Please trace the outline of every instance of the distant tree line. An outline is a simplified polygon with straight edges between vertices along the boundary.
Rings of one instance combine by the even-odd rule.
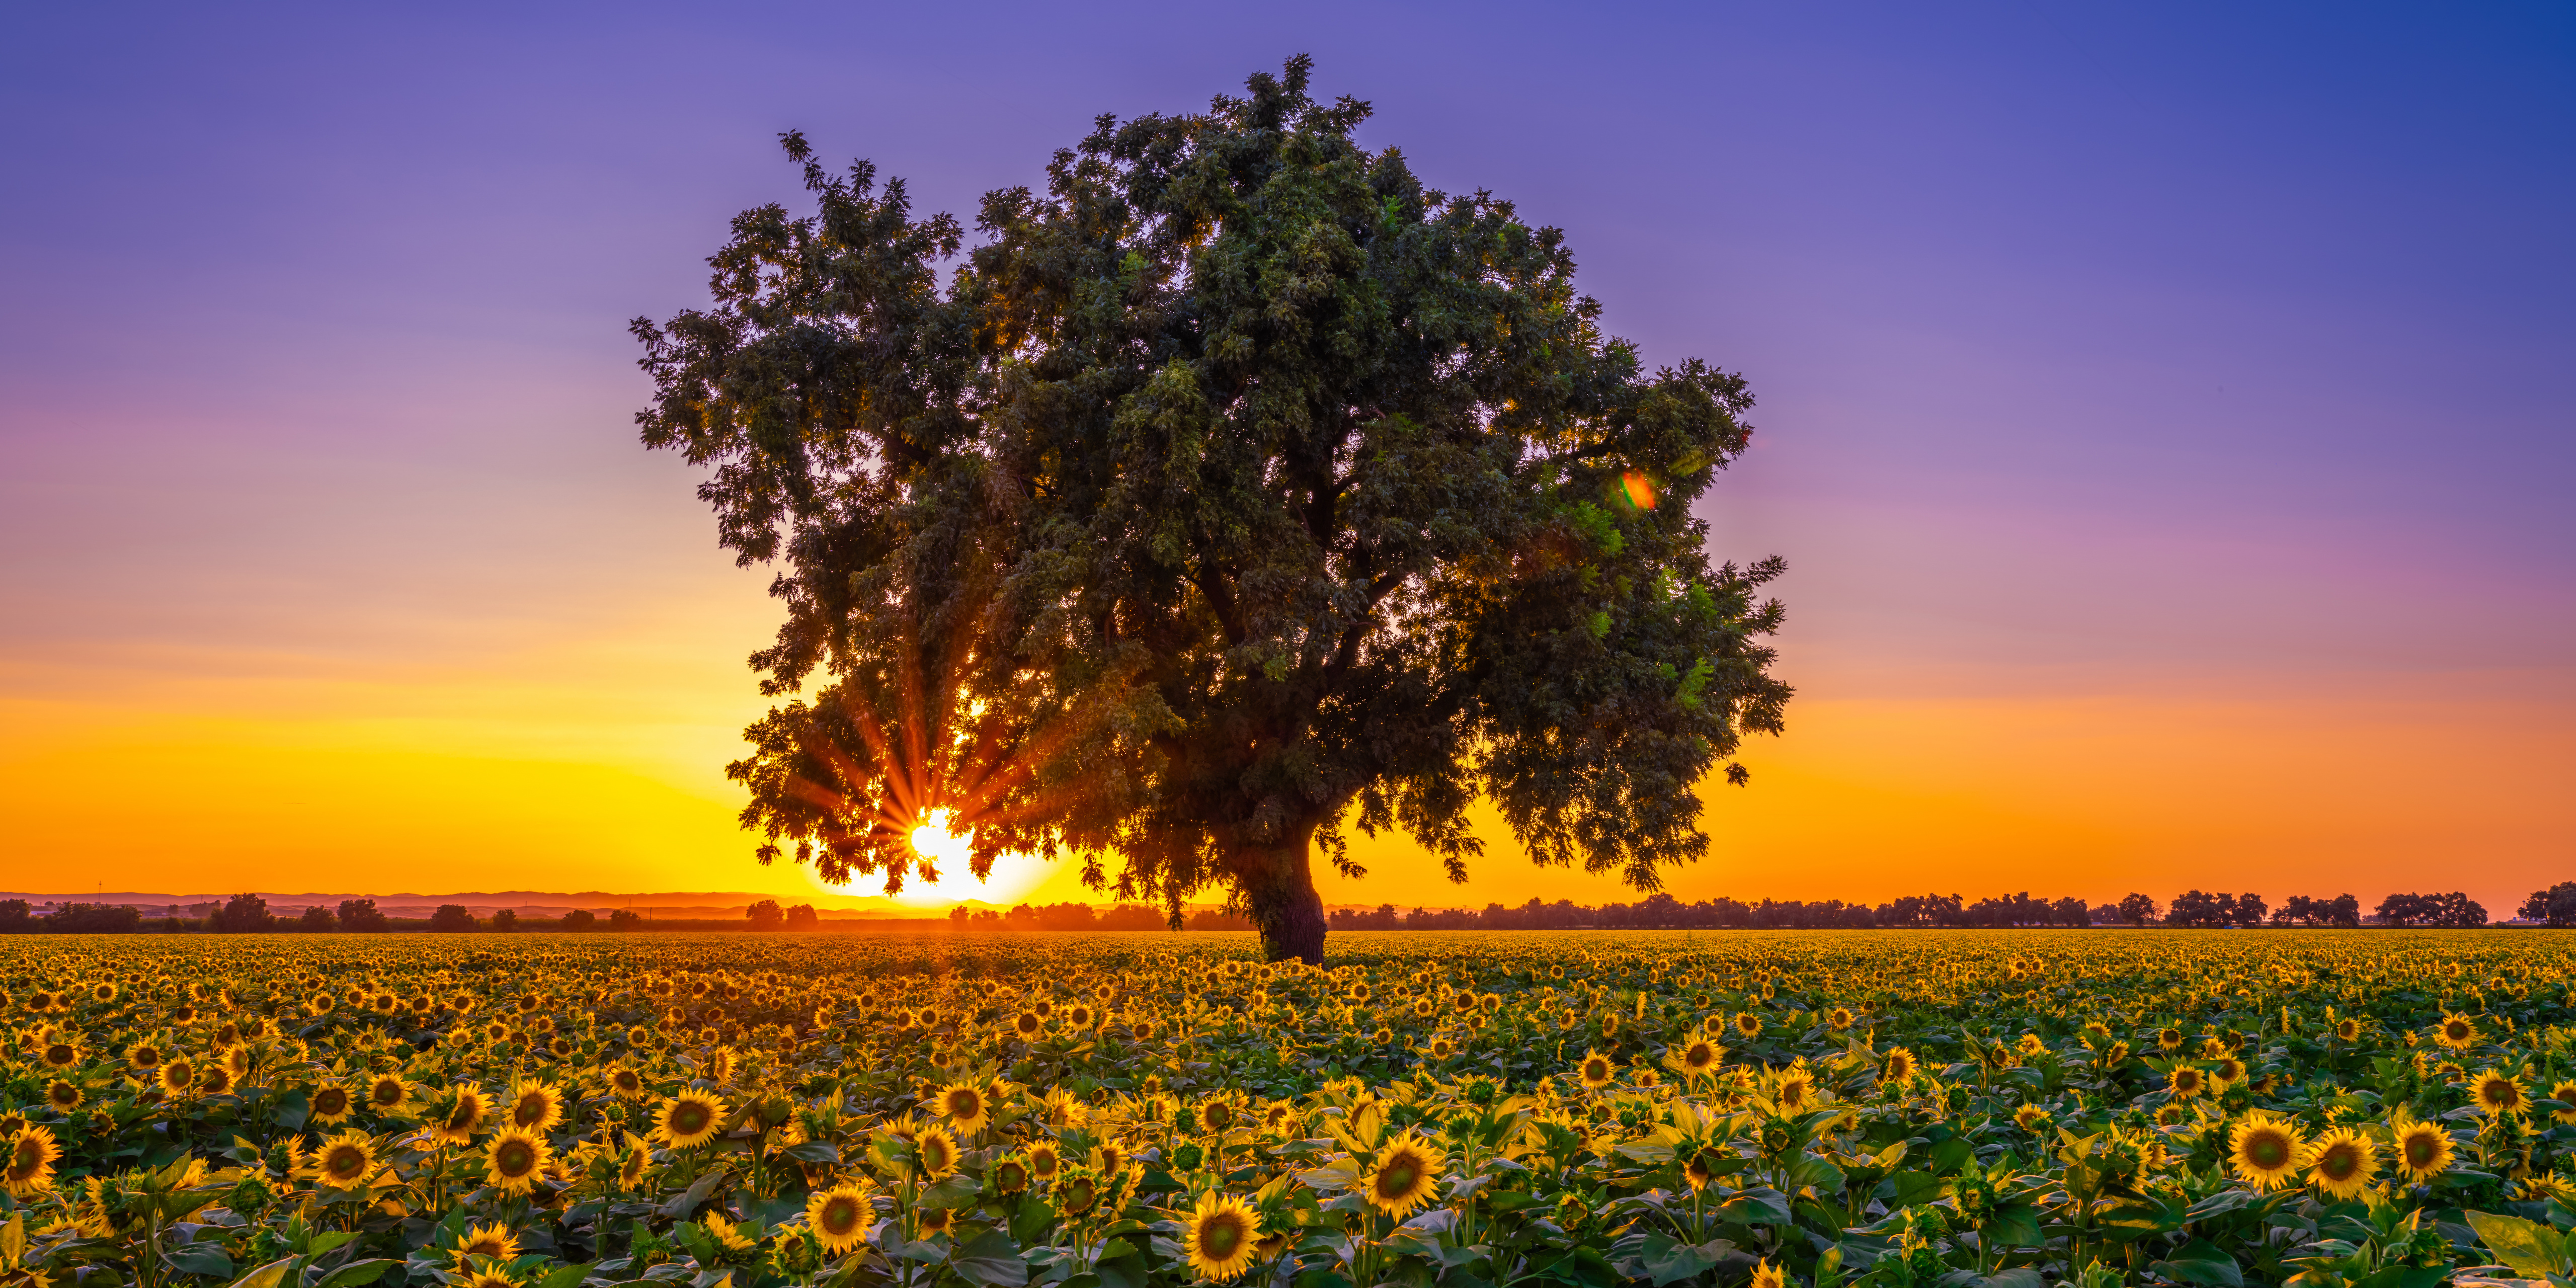
[[[2211,893],[2194,889],[2175,897],[2168,909],[2142,893],[2091,908],[2076,898],[2041,899],[2025,893],[1966,901],[1959,894],[1907,896],[1876,905],[1835,900],[1745,902],[1725,897],[1686,903],[1660,892],[1638,902],[1592,906],[1533,898],[1518,908],[1489,903],[1484,909],[1334,910],[1329,917],[1334,930],[1744,929],[2076,927],[2114,925],[2216,928],[2389,926],[2469,928],[2489,925],[2487,909],[2461,892],[2388,894],[2366,919],[2356,896],[2290,896],[2276,909],[2258,894]],[[291,919],[271,914],[262,896],[239,893],[199,920],[147,917],[133,905],[73,902],[41,915],[24,899],[0,900],[0,933],[133,933],[200,930],[211,933],[381,933],[399,928],[370,898],[307,907]],[[1005,911],[956,907],[948,916],[954,929],[1025,931],[1154,931],[1172,928],[1168,912],[1130,902],[1103,909],[1068,901],[1039,907],[1024,903]],[[426,922],[430,932],[512,931],[520,929],[639,931],[649,925],[642,913],[614,909],[604,921],[588,910],[573,909],[552,922],[524,922],[509,908],[479,920],[465,905],[441,905]],[[752,931],[814,931],[821,916],[810,903],[787,906],[766,898],[749,905],[745,925]],[[2576,882],[2562,882],[2532,893],[2517,910],[2521,919],[2576,927]],[[1205,909],[1186,915],[1180,928],[1195,931],[1249,930],[1252,923],[1238,914]]]

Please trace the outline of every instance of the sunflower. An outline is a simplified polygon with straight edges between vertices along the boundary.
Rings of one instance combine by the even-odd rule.
[[[1258,1219],[1252,1209],[1233,1196],[1213,1191],[1203,1197],[1185,1223],[1182,1238],[1189,1266],[1207,1281],[1222,1282],[1238,1277],[1252,1264],[1255,1246],[1260,1237]]]
[[[2347,1128],[2334,1128],[2321,1135],[2309,1148],[2308,1159],[2310,1184],[2332,1198],[2339,1200],[2354,1199],[2367,1189],[2379,1170],[2379,1162],[2375,1146],[2366,1136]]]
[[[2016,1110],[2013,1117],[2015,1124],[2023,1130],[2034,1133],[2038,1132],[2051,1122],[2051,1113],[2045,1108],[2035,1104],[2025,1104]]]
[[[515,1195],[527,1193],[534,1185],[552,1159],[551,1148],[542,1134],[514,1127],[504,1129],[493,1138],[486,1150],[486,1181],[505,1194]]]
[[[346,1120],[355,1109],[355,1100],[347,1087],[335,1084],[325,1084],[314,1089],[308,1100],[308,1112],[311,1120],[326,1125],[336,1125]]]
[[[519,1288],[518,1282],[502,1270],[487,1266],[453,1281],[453,1288]]]
[[[2471,1098],[2477,1108],[2491,1117],[2513,1114],[2520,1115],[2528,1110],[2530,1103],[2526,1088],[2515,1078],[2491,1068],[2476,1075],[2471,1081]]]
[[[2174,1097],[2186,1099],[2197,1096],[2204,1090],[2205,1080],[2203,1073],[2194,1066],[2184,1065],[2172,1069],[2168,1075],[2168,1086]]]
[[[1764,1027],[1761,1018],[1748,1011],[1736,1013],[1733,1021],[1735,1029],[1747,1041],[1759,1036]]]
[[[467,1258],[473,1256],[487,1257],[500,1261],[507,1261],[520,1255],[520,1248],[513,1231],[506,1225],[496,1221],[489,1225],[468,1227],[452,1250],[460,1269],[468,1265]]]
[[[1748,1288],[1785,1288],[1786,1281],[1783,1271],[1765,1259],[1757,1264]]]
[[[1854,1012],[1845,1007],[1835,1007],[1826,1017],[1828,1027],[1835,1032],[1847,1031],[1855,1022]]]
[[[2348,1043],[2357,1041],[2360,1034],[2360,1025],[2356,1019],[2346,1018],[2336,1022],[2332,1029],[2336,1040]]]
[[[560,1122],[563,1115],[562,1099],[559,1090],[540,1081],[514,1084],[510,1092],[510,1106],[507,1115],[510,1125],[525,1131],[540,1133]]]
[[[2454,1158],[2451,1137],[2439,1126],[2421,1121],[2401,1120],[2394,1128],[2396,1169],[2411,1182],[2426,1182],[2447,1169]]]
[[[41,1052],[40,1059],[47,1068],[58,1069],[70,1068],[80,1062],[82,1054],[81,1048],[76,1044],[68,1041],[56,1040],[46,1043]]]
[[[1886,1085],[1902,1085],[1909,1082],[1915,1075],[1917,1069],[1916,1058],[1908,1048],[1894,1047],[1884,1054],[1879,1080]]]
[[[1727,1156],[1715,1147],[1705,1147],[1692,1152],[1684,1167],[1684,1178],[1693,1193],[1701,1192],[1719,1173],[1719,1167]]]
[[[86,1100],[79,1088],[61,1079],[50,1080],[45,1096],[46,1104],[57,1112],[67,1114],[76,1109]]]
[[[1027,1189],[1031,1179],[1031,1170],[1025,1157],[1019,1154],[1012,1154],[994,1162],[986,1175],[987,1183],[994,1193],[1005,1196],[1018,1194]]]
[[[2479,1036],[2476,1027],[2468,1016],[2446,1012],[2435,1032],[2435,1040],[2441,1046],[2454,1050],[2466,1050],[2475,1044]]]
[[[1100,1196],[1099,1179],[1087,1168],[1074,1168],[1066,1170],[1055,1183],[1053,1194],[1057,1210],[1066,1217],[1079,1218],[1088,1214],[1098,1203]]]
[[[1685,1070],[1694,1075],[1703,1073],[1717,1065],[1722,1058],[1722,1052],[1716,1045],[1704,1038],[1691,1040],[1680,1053],[1680,1063]]]
[[[1608,1057],[1596,1051],[1590,1051],[1578,1066],[1577,1075],[1583,1087],[1593,1090],[1599,1090],[1610,1085],[1615,1078],[1616,1066]]]
[[[2286,1183],[2304,1160],[2307,1142],[2297,1125],[2259,1110],[2247,1115],[2234,1130],[2230,1139],[2230,1162],[2238,1177],[2261,1192]]]
[[[488,1110],[488,1105],[481,1088],[469,1084],[454,1087],[443,1101],[432,1129],[432,1135],[439,1144],[469,1144],[480,1129]]]
[[[2221,1058],[2210,1071],[2210,1079],[2222,1094],[2226,1088],[2242,1080],[2247,1072],[2247,1068],[2242,1061],[2232,1057]]]
[[[49,1128],[37,1124],[20,1127],[11,1137],[5,1170],[0,1170],[0,1184],[13,1198],[25,1200],[52,1187],[55,1162],[61,1158],[61,1151]]]
[[[864,1241],[866,1230],[875,1214],[864,1190],[855,1185],[845,1183],[828,1189],[817,1190],[809,1196],[805,1209],[807,1225],[827,1254],[836,1256],[852,1251]]]
[[[722,1253],[739,1255],[752,1251],[756,1245],[750,1237],[742,1233],[737,1226],[719,1213],[711,1211],[700,1218],[702,1226],[709,1236],[713,1238]]]
[[[1784,1112],[1794,1113],[1805,1109],[1811,1101],[1813,1090],[1813,1075],[1801,1062],[1781,1071],[1773,1084],[1771,1098]]]
[[[1400,1220],[1431,1197],[1445,1160],[1443,1154],[1427,1140],[1409,1131],[1385,1145],[1369,1168],[1365,1198],[1369,1204]]]
[[[388,1073],[373,1077],[368,1084],[365,1100],[369,1108],[380,1115],[392,1115],[401,1112],[413,1094],[412,1086],[396,1075]]]
[[[959,1159],[959,1151],[955,1140],[943,1128],[927,1127],[920,1131],[914,1143],[915,1154],[925,1175],[934,1181],[944,1178],[956,1170]]]
[[[1051,1141],[1039,1141],[1029,1146],[1025,1152],[1027,1165],[1032,1179],[1040,1184],[1052,1181],[1063,1169],[1062,1157],[1057,1145]]]
[[[972,1135],[984,1127],[990,1118],[989,1096],[981,1087],[965,1084],[949,1084],[940,1088],[929,1097],[928,1108],[933,1112],[945,1116],[961,1134]]]
[[[645,1091],[643,1079],[637,1071],[619,1064],[609,1068],[603,1083],[611,1093],[622,1098],[639,1098]]]
[[[713,1094],[692,1089],[685,1089],[663,1102],[658,1114],[654,1130],[672,1147],[678,1149],[692,1148],[712,1140],[720,1129],[726,1110],[724,1099]]]
[[[198,1089],[208,1095],[224,1095],[232,1090],[238,1074],[226,1063],[211,1063],[204,1067],[198,1081]]]
[[[2551,1113],[2553,1120],[2562,1124],[2576,1124],[2576,1081],[2561,1080],[2553,1085],[2548,1098],[2568,1107]]]
[[[375,1166],[374,1143],[362,1133],[350,1129],[324,1140],[312,1158],[311,1173],[317,1181],[342,1189],[352,1189],[362,1185]]]

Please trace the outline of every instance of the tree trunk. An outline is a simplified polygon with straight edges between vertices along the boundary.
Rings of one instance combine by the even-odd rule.
[[[1309,850],[1315,823],[1291,827],[1289,835],[1274,843],[1243,843],[1234,848],[1229,865],[1248,906],[1248,916],[1258,930],[1266,960],[1277,961],[1292,957],[1321,965],[1327,924],[1319,895],[1310,877]]]

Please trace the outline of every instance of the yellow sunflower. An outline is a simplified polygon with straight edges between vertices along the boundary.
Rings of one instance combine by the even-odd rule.
[[[326,1139],[312,1156],[310,1172],[318,1182],[340,1189],[353,1189],[363,1184],[374,1169],[375,1163],[374,1143],[364,1134],[350,1129]]]
[[[1914,1077],[1917,1070],[1916,1056],[1908,1049],[1903,1047],[1893,1047],[1883,1056],[1880,1077],[1881,1084],[1897,1086],[1905,1085]]]
[[[1066,1170],[1054,1184],[1053,1196],[1056,1208],[1065,1217],[1078,1219],[1089,1214],[1098,1203],[1101,1193],[1098,1178],[1087,1168],[1072,1168]]]
[[[1760,1017],[1750,1012],[1739,1012],[1734,1018],[1734,1025],[1738,1033],[1747,1041],[1759,1036],[1764,1026]]]
[[[394,1115],[400,1113],[410,1100],[413,1093],[413,1086],[394,1074],[383,1074],[372,1078],[368,1084],[366,1095],[367,1106],[379,1115]]]
[[[2026,1131],[2037,1133],[2051,1122],[2051,1114],[2046,1108],[2033,1104],[2026,1104],[2015,1110],[2014,1119],[2017,1126]]]
[[[673,1148],[692,1148],[712,1140],[720,1129],[727,1109],[723,1097],[693,1089],[685,1089],[664,1101],[657,1117],[655,1131]]]
[[[485,1266],[453,1281],[455,1288],[519,1288],[518,1282],[501,1269]]]
[[[2568,1107],[2551,1113],[2553,1121],[2563,1124],[2576,1124],[2576,1081],[2561,1080],[2553,1085],[2548,1098]]]
[[[486,1182],[506,1194],[523,1194],[531,1190],[552,1158],[550,1146],[542,1134],[512,1127],[497,1133],[486,1149]]]
[[[1260,1239],[1258,1218],[1251,1208],[1229,1194],[1212,1191],[1202,1198],[1185,1223],[1182,1240],[1190,1267],[1209,1282],[1224,1282],[1240,1276],[1253,1263],[1255,1246]]]
[[[521,1254],[514,1232],[498,1221],[488,1225],[470,1226],[451,1250],[460,1268],[467,1267],[467,1257],[481,1256],[505,1262]]]
[[[644,1081],[638,1072],[621,1064],[609,1068],[604,1079],[604,1085],[616,1097],[631,1099],[642,1097],[645,1090]]]
[[[2426,1182],[2447,1169],[2453,1160],[2453,1145],[2450,1136],[2439,1126],[2421,1121],[2401,1120],[2394,1128],[2396,1170],[2412,1182]]]
[[[46,1103],[58,1113],[67,1114],[76,1109],[86,1100],[79,1088],[61,1079],[52,1079],[49,1084],[45,1096]]]
[[[335,1084],[325,1084],[314,1089],[308,1100],[308,1113],[311,1120],[324,1125],[336,1125],[346,1120],[356,1108],[355,1099],[347,1087]]]
[[[2168,1086],[2174,1097],[2187,1099],[2198,1095],[2204,1090],[2205,1080],[2201,1071],[2195,1067],[2184,1065],[2172,1069],[2168,1075]]]
[[[1435,1190],[1445,1157],[1432,1143],[1411,1130],[1384,1145],[1368,1170],[1365,1198],[1370,1205],[1400,1220],[1429,1199]]]
[[[2368,1188],[2378,1173],[2379,1161],[2375,1146],[2368,1138],[2348,1128],[2333,1128],[2324,1133],[2309,1147],[2308,1160],[2310,1184],[2335,1200],[2355,1199]]]
[[[1693,1075],[1704,1073],[1718,1064],[1722,1058],[1722,1053],[1716,1044],[1702,1038],[1693,1040],[1685,1045],[1679,1056],[1679,1061],[1684,1070]]]
[[[2235,1128],[2230,1139],[2230,1163],[2237,1176],[2261,1192],[2286,1184],[2304,1160],[2307,1142],[2297,1126],[2263,1111],[2250,1112]]]
[[[702,1226],[723,1252],[737,1255],[750,1252],[755,1248],[754,1240],[742,1233],[736,1225],[718,1213],[710,1211],[700,1218]]]
[[[158,1071],[160,1087],[165,1095],[176,1097],[190,1094],[194,1089],[197,1077],[197,1068],[193,1061],[185,1058],[175,1058],[160,1066]]]
[[[934,1181],[945,1177],[955,1171],[959,1160],[959,1151],[955,1140],[943,1128],[927,1127],[920,1131],[914,1143],[915,1154],[925,1175]]]
[[[54,1165],[61,1157],[61,1150],[49,1128],[39,1125],[20,1127],[10,1138],[6,1169],[0,1169],[0,1184],[13,1198],[24,1200],[50,1189],[53,1183]]]
[[[2435,1040],[2439,1045],[2454,1050],[2466,1050],[2475,1044],[2479,1035],[2473,1021],[2465,1015],[2446,1012],[2435,1032]]]
[[[949,1084],[937,1090],[931,1097],[927,1107],[933,1112],[947,1117],[959,1133],[970,1136],[981,1130],[989,1121],[990,1111],[989,1097],[982,1087],[965,1084]]]
[[[468,1145],[480,1130],[489,1107],[483,1092],[479,1087],[467,1084],[454,1087],[443,1101],[431,1129],[433,1138],[442,1145]]]
[[[1774,1076],[1770,1099],[1785,1113],[1799,1113],[1810,1105],[1813,1092],[1813,1074],[1801,1063],[1793,1065]]]
[[[864,1190],[855,1185],[845,1183],[812,1193],[805,1207],[807,1225],[828,1255],[840,1255],[851,1251],[864,1242],[866,1232],[875,1213]]]
[[[510,1125],[524,1131],[541,1133],[563,1120],[562,1096],[556,1088],[541,1081],[515,1083],[509,1093],[510,1104],[506,1116]]]
[[[1596,1051],[1589,1052],[1577,1067],[1577,1077],[1586,1089],[1599,1090],[1611,1085],[1616,1076],[1616,1066],[1610,1058]]]
[[[2530,1102],[2527,1091],[2518,1079],[2491,1068],[2476,1075],[2470,1082],[2471,1098],[2477,1108],[2491,1117],[2513,1114],[2519,1115],[2527,1111]]]
[[[1771,1264],[1767,1259],[1757,1264],[1748,1288],[1785,1288],[1786,1282],[1784,1272]]]

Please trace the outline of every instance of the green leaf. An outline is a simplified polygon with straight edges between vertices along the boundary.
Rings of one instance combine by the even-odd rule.
[[[957,1273],[983,1288],[1024,1288],[1027,1282],[1027,1268],[1019,1247],[999,1230],[986,1230],[957,1251],[951,1258],[950,1265]]]
[[[2030,1267],[2017,1267],[2001,1271],[1983,1280],[1984,1288],[2045,1288],[2045,1281],[2038,1271]]]
[[[2567,1271],[2565,1240],[2555,1229],[2528,1220],[2471,1210],[2464,1213],[2464,1217],[2499,1263],[2513,1269],[2519,1277],[2535,1279]]]
[[[187,1274],[228,1278],[234,1274],[234,1265],[229,1255],[219,1244],[191,1242],[177,1245],[165,1250],[162,1255],[167,1264]]]
[[[258,1267],[233,1282],[229,1288],[279,1288],[298,1258],[289,1256]]]
[[[589,1265],[569,1264],[559,1267],[533,1282],[530,1288],[578,1288],[589,1270]]]
[[[395,1260],[382,1258],[352,1261],[335,1269],[316,1284],[312,1288],[358,1288],[375,1282],[401,1263]]]
[[[2180,1282],[2212,1286],[2212,1288],[2245,1288],[2241,1272],[2232,1256],[2203,1239],[2193,1239],[2166,1259],[2152,1264],[2150,1268]]]
[[[2014,1204],[2002,1208],[1979,1229],[1981,1240],[1997,1248],[2025,1248],[2041,1246],[2045,1241],[2041,1230],[2037,1208],[2026,1204]]]

